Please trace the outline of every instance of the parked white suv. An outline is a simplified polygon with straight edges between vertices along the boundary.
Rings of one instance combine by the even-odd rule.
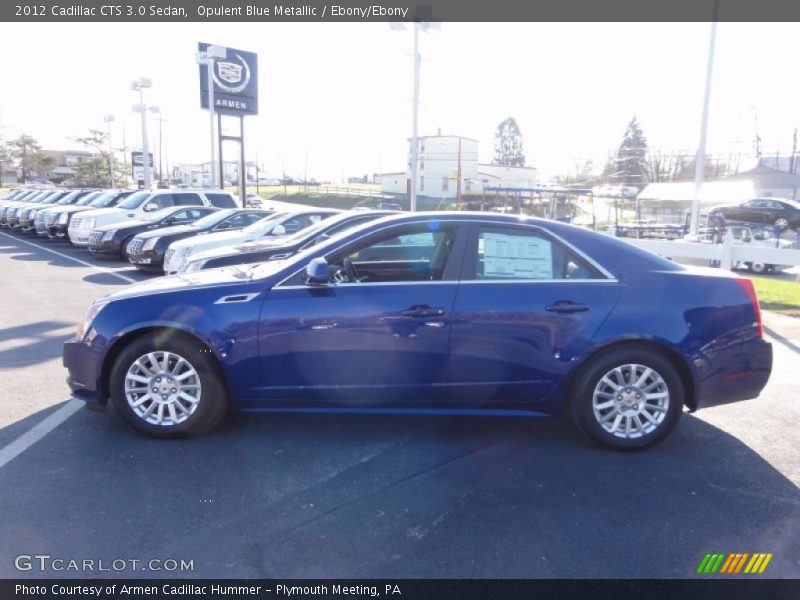
[[[185,189],[169,189],[171,190],[141,191],[133,193],[115,207],[90,210],[75,215],[69,223],[68,236],[71,243],[77,246],[87,247],[93,230],[99,227],[141,217],[155,211],[174,206],[210,206],[220,208],[237,208],[238,206],[232,195],[221,190]]]
[[[263,219],[239,231],[221,232],[196,236],[171,244],[165,256],[164,271],[168,274],[193,270],[191,264],[194,258],[205,251],[222,247],[233,247],[239,244],[266,238],[275,238],[293,234],[340,212],[340,210],[309,207],[302,210],[287,212],[278,212]]]

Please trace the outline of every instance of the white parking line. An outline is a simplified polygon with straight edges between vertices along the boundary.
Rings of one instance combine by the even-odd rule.
[[[84,407],[85,403],[76,399],[72,399],[63,406],[6,446],[0,449],[0,469],[41,439],[50,432],[64,422],[76,412]]]
[[[0,234],[14,241],[30,245],[44,251],[49,252],[58,256],[105,273],[109,274],[129,283],[136,283],[136,280],[121,274],[109,268],[98,266],[93,264],[73,257],[29,241],[20,239],[1,231]]]

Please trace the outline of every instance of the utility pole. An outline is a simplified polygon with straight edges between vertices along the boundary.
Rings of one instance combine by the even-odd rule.
[[[131,90],[139,92],[140,103],[134,107],[134,111],[141,113],[142,129],[142,147],[143,159],[144,177],[143,184],[145,189],[150,189],[151,185],[151,179],[149,153],[147,131],[147,107],[144,101],[143,89],[152,87],[151,79],[141,78],[131,83]]]
[[[792,150],[790,158],[789,173],[795,174],[795,161],[797,145],[797,128],[795,127],[793,134],[793,141]]]
[[[460,210],[461,198],[461,181],[462,177],[461,164],[461,138],[459,135],[458,142],[458,149],[457,172],[456,201],[456,206],[457,210]]]
[[[711,86],[713,70],[716,32],[719,4],[719,0],[714,0],[709,45],[703,106],[700,131],[700,138],[697,151],[694,184],[694,190],[689,235],[690,239],[698,239],[700,204],[700,192],[704,174],[705,154]]]
[[[410,211],[414,213],[417,209],[418,164],[418,118],[419,96],[419,72],[420,66],[419,43],[419,33],[420,23],[414,23],[413,52],[413,92],[412,125],[411,156],[411,170]]]
[[[214,88],[214,70],[215,60],[224,60],[227,56],[227,52],[226,48],[214,45],[210,45],[203,51],[196,52],[196,62],[201,65],[205,65],[207,70],[208,103],[210,126],[211,167],[210,172],[210,188],[216,188],[216,162],[215,121]],[[220,177],[220,186],[224,187],[222,177]]]
[[[114,163],[113,149],[111,133],[111,122],[113,122],[115,118],[114,115],[107,115],[103,118],[107,125],[107,129],[109,148],[109,165],[110,185],[111,189],[115,187],[114,169],[113,163]]]

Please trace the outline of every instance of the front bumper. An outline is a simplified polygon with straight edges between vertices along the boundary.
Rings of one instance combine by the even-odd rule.
[[[64,239],[67,235],[67,225],[57,224],[47,226],[46,231],[44,235],[52,239]]]
[[[88,246],[92,231],[91,229],[76,229],[68,229],[68,235],[70,242],[74,245],[83,247]]]
[[[102,389],[101,372],[101,353],[97,350],[92,348],[89,343],[72,339],[64,342],[62,353],[63,366],[68,370],[67,382],[75,397],[85,401],[89,404],[100,405],[106,403],[107,397],[106,391]]]
[[[96,254],[112,254],[119,255],[121,252],[121,245],[119,241],[114,239],[103,241],[101,236],[92,235],[87,244],[90,251]]]
[[[161,270],[163,266],[164,255],[153,249],[132,254],[128,254],[128,259],[131,264],[140,269],[156,270]]]

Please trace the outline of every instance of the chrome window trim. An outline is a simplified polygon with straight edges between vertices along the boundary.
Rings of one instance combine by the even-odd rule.
[[[500,226],[513,227],[518,226],[529,227],[536,231],[542,232],[556,240],[595,267],[607,279],[560,279],[538,280],[513,279],[509,280],[465,280],[461,279],[443,282],[416,282],[420,283],[462,283],[473,282],[486,283],[490,281],[507,283],[512,282],[516,283],[525,282],[562,282],[568,281],[577,282],[617,282],[616,278],[604,267],[558,235],[536,223],[527,223],[523,221],[516,223],[511,223],[507,221],[488,218],[484,221],[476,221],[459,219],[457,214],[452,217],[446,216],[443,220],[454,223],[458,226]],[[355,238],[351,243],[355,243],[364,238],[395,227],[401,227],[425,222],[429,220],[423,213],[420,218],[398,223],[390,223],[385,226]],[[283,284],[305,269],[305,264],[273,286],[272,290],[285,288],[292,289],[304,288],[308,286],[283,286]],[[377,283],[361,283],[357,285],[377,285]],[[386,282],[407,284],[409,282]]]

